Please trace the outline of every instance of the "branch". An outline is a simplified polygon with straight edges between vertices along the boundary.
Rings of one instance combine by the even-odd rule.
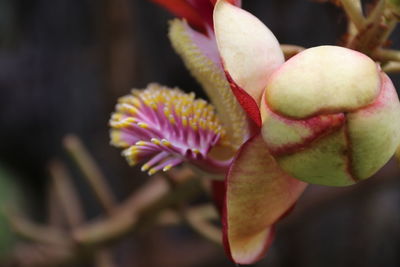
[[[106,180],[104,176],[97,165],[94,160],[85,148],[79,138],[73,135],[65,136],[64,145],[67,150],[80,168],[100,203],[103,207],[106,212],[110,215],[113,211],[115,205],[115,201],[113,196],[108,187],[105,183]]]
[[[116,210],[112,217],[102,219],[98,221],[79,228],[73,232],[73,239],[78,243],[84,246],[96,246],[111,242],[131,232],[136,228],[145,227],[152,223],[157,217],[160,211],[166,208],[188,200],[192,199],[202,191],[199,179],[191,179],[179,185],[171,191],[166,181],[159,179],[152,181],[140,192],[127,201],[120,209]]]
[[[384,44],[393,32],[397,26],[398,20],[396,17],[391,14],[389,17],[387,17],[386,25],[386,29],[382,34],[380,42]]]
[[[214,226],[204,215],[203,217],[203,212],[209,213],[209,210],[196,210],[186,209],[182,211],[182,217],[184,221],[188,223],[191,228],[204,237],[209,240],[219,245],[222,245],[222,234],[220,228]],[[213,211],[217,218],[217,214],[214,207]],[[209,208],[210,206],[206,207]]]
[[[109,249],[101,249],[96,255],[95,264],[96,262],[96,267],[118,267],[114,264],[113,260],[113,256]]]
[[[360,31],[364,28],[365,24],[365,18],[363,15],[361,7],[360,2],[356,0],[341,0],[344,10],[351,21],[354,24],[358,31]]]
[[[36,224],[28,220],[21,216],[15,214],[10,211],[6,211],[7,217],[9,221],[11,226],[16,233],[22,237],[30,241],[43,244],[58,245],[63,245],[71,240],[69,236],[61,231],[53,227],[49,226],[44,226]]]
[[[385,62],[389,61],[400,62],[400,51],[398,50],[382,49],[378,49],[374,52],[374,56],[378,61]]]
[[[390,61],[382,67],[382,70],[387,73],[400,73],[400,62],[396,62]]]
[[[300,46],[287,44],[282,44],[280,47],[284,54],[285,58],[285,60],[287,60],[292,57],[304,50],[307,48],[305,48]]]
[[[188,213],[192,213],[197,214],[206,220],[218,220],[219,216],[214,206],[210,204],[204,204],[206,205],[202,205],[188,208],[186,212]],[[166,225],[176,225],[182,223],[182,216],[175,211],[173,210],[165,210],[158,216],[157,220],[157,224],[161,226]]]
[[[76,192],[71,182],[72,178],[70,177],[66,168],[61,162],[57,161],[52,161],[49,168],[52,177],[56,193],[60,202],[61,207],[65,214],[66,219],[70,227],[74,227],[80,224],[84,221],[84,217],[78,197]]]

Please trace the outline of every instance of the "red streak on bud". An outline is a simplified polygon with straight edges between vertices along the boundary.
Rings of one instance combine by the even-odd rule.
[[[346,119],[345,114],[341,113],[328,115],[324,115],[318,116],[303,120],[294,120],[283,117],[271,112],[271,116],[273,116],[287,125],[299,124],[303,127],[307,129],[311,132],[308,136],[304,138],[299,142],[293,143],[289,143],[284,145],[276,146],[269,144],[270,152],[275,156],[280,156],[290,154],[304,149],[308,147],[312,142],[324,137],[337,130],[343,126]]]

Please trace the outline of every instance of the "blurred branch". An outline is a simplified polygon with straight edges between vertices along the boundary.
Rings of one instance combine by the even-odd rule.
[[[400,51],[398,50],[380,49],[379,49],[375,51],[374,56],[379,60],[384,62],[389,61],[391,61],[400,62]]]
[[[72,183],[71,184],[72,179],[69,175],[65,166],[61,162],[57,161],[51,162],[49,167],[57,195],[59,196],[59,200],[69,225],[72,227],[78,226],[80,224],[84,221],[84,217],[78,197],[74,187]]]
[[[371,13],[370,13],[366,19],[366,24],[372,24],[378,22],[382,18],[385,8],[385,0],[378,0],[374,7],[374,8]]]
[[[114,264],[113,260],[113,256],[110,250],[104,249],[97,253],[95,261],[96,265],[96,267],[118,267]]]
[[[204,237],[209,240],[219,245],[222,245],[222,234],[220,229],[212,224],[207,218],[208,217],[203,216],[203,211],[208,212],[210,211],[206,210],[196,210],[184,209],[181,214],[184,221],[188,223],[191,228]],[[215,208],[214,208],[215,216],[216,215]]]
[[[364,28],[365,24],[365,19],[362,13],[362,11],[360,1],[356,0],[341,0],[341,2],[346,13],[353,24],[354,24],[358,31],[360,31]]]
[[[56,245],[64,244],[70,240],[69,236],[61,231],[53,227],[49,226],[44,226],[36,224],[25,218],[19,215],[14,214],[10,211],[6,211],[7,216],[13,229],[17,234],[26,239],[33,242],[45,244]]]
[[[383,69],[384,72],[389,73],[400,73],[400,62],[396,62],[390,61],[388,63],[384,65],[382,69]]]
[[[70,177],[66,168],[61,162],[57,161],[50,162],[50,171],[55,187],[56,192],[59,197],[60,203],[65,214],[65,216],[70,228],[74,229],[73,228],[78,226],[84,221],[84,217],[80,202],[78,196],[72,183],[72,178]],[[114,266],[112,258],[112,254],[111,249],[103,248],[95,253],[95,260],[96,266],[103,267],[112,267]]]
[[[88,225],[79,228],[73,233],[73,237],[76,242],[85,246],[91,246],[104,244],[117,239],[131,232],[136,228],[147,227],[154,222],[161,210],[184,201],[188,201],[201,192],[200,180],[196,179],[191,179],[181,184],[171,191],[166,182],[161,180],[165,185],[160,185],[160,180],[156,179],[144,187],[143,191],[139,192],[137,196],[135,195],[124,204],[120,210],[119,208],[112,217],[103,219]],[[145,196],[143,192],[152,192]]]
[[[47,189],[48,193],[48,213],[48,219],[49,225],[54,227],[56,228],[60,228],[64,226],[64,224],[65,220],[64,215],[61,211],[61,207],[60,200],[55,188],[54,180],[50,181]]]
[[[293,56],[294,56],[302,51],[306,49],[306,48],[300,46],[287,44],[282,44],[280,47],[284,54],[285,58],[285,60],[287,60]]]
[[[73,263],[74,255],[74,251],[70,247],[66,247],[60,246],[39,244],[18,244],[16,248],[13,253],[12,258],[9,263],[4,266],[30,266],[34,267],[43,266],[60,266],[60,258],[64,264],[69,263],[69,266],[76,266]]]
[[[214,206],[209,204],[204,204],[206,205],[202,205],[188,208],[186,212],[189,213],[195,213],[201,215],[206,220],[218,220],[219,216]],[[165,210],[158,216],[157,223],[160,225],[173,225],[177,224],[182,223],[182,216],[177,212],[173,210]]]
[[[67,135],[64,140],[64,145],[66,149],[70,154],[80,168],[100,203],[104,209],[109,215],[112,214],[115,205],[115,201],[113,196],[109,188],[105,183],[106,179],[95,162],[94,160],[83,145],[79,138],[73,135]]]
[[[24,218],[8,212],[8,217],[16,233],[25,238],[36,243],[61,248],[68,250],[61,254],[57,263],[61,263],[67,260],[71,260],[70,254],[76,257],[80,255],[79,251],[91,251],[96,254],[96,263],[100,266],[112,266],[112,256],[109,251],[104,249],[104,245],[122,238],[127,234],[135,230],[149,227],[152,223],[157,221],[158,214],[164,209],[178,204],[184,201],[189,201],[203,191],[199,179],[192,178],[187,177],[184,182],[177,184],[176,188],[171,190],[166,181],[160,177],[155,177],[139,191],[115,209],[113,215],[90,222],[71,230],[71,234],[65,234],[64,232],[53,227],[39,225]],[[63,256],[68,254],[68,259]],[[29,266],[36,265],[32,262]],[[36,248],[38,246],[33,246],[32,249]],[[185,172],[188,174],[193,172]]]

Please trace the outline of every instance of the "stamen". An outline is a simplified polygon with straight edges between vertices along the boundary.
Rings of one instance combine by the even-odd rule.
[[[120,98],[115,111],[110,120],[112,144],[125,149],[123,154],[132,166],[148,158],[148,161],[141,167],[142,171],[147,171],[151,175],[161,170],[166,171],[186,160],[196,164],[208,164],[222,168],[226,167],[224,163],[220,164],[207,156],[214,145],[228,143],[225,137],[225,133],[214,111],[213,107],[204,100],[196,99],[194,93],[187,94],[177,89],[172,89],[155,84],[151,84],[144,90],[133,90],[131,94]]]

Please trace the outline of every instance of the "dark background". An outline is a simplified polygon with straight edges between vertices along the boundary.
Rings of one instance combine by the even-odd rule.
[[[108,120],[118,97],[128,93],[131,88],[142,88],[153,81],[170,86],[178,86],[187,91],[194,91],[200,96],[205,96],[172,49],[167,38],[167,21],[173,17],[161,8],[145,0],[0,0],[0,167],[8,170],[7,177],[12,177],[11,183],[20,188],[30,214],[35,220],[44,221],[48,177],[47,164],[54,158],[64,159],[70,165],[61,144],[63,136],[69,133],[77,134],[82,139],[102,168],[118,197],[122,200],[147,178],[136,169],[128,167],[119,150],[109,146]],[[396,164],[393,160],[373,178],[366,182],[347,188],[310,187],[299,202],[295,211],[280,224],[276,241],[267,258],[256,265],[281,267],[302,266],[336,266],[400,266],[400,179]],[[280,42],[301,45],[307,47],[325,44],[338,44],[345,30],[346,19],[340,9],[331,4],[299,0],[243,0],[244,7],[265,22],[276,35]],[[222,249],[209,243],[184,226],[166,229],[159,229],[126,239],[116,249],[116,266],[234,266],[225,257]],[[77,171],[72,169],[84,201],[88,219],[98,215],[101,211]],[[400,47],[398,30],[393,36],[393,47]],[[399,75],[393,77],[395,85],[400,86]],[[6,193],[10,185],[0,184]]]

